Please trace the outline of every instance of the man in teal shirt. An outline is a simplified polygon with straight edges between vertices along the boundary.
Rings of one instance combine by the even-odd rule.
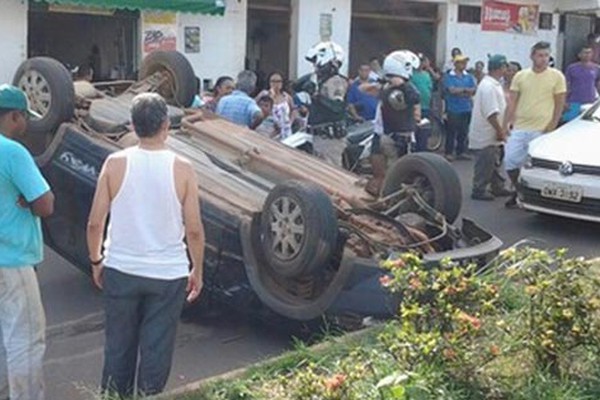
[[[0,85],[0,330],[5,351],[10,399],[26,399],[39,400],[44,398],[42,364],[45,347],[45,317],[34,267],[43,260],[43,244],[40,217],[47,217],[53,213],[54,196],[27,149],[13,139],[25,133],[29,116],[40,117],[29,109],[26,96],[20,89],[9,85]]]
[[[419,92],[421,100],[421,114],[422,118],[430,118],[430,113],[434,83],[440,79],[440,75],[432,68],[431,63],[428,57],[420,53],[420,65],[419,69],[414,71],[410,80]],[[415,134],[416,138],[416,151],[427,151],[427,145],[429,133],[427,129],[418,129]]]

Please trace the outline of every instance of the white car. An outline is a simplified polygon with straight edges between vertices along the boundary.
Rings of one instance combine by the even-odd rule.
[[[600,222],[600,100],[579,117],[556,130],[535,140],[530,144],[527,164],[522,168],[518,192],[520,205],[525,209],[537,212],[590,221]]]

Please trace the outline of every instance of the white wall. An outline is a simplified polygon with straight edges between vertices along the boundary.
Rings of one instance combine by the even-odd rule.
[[[558,42],[559,15],[554,13],[553,24],[553,30],[538,30],[536,35],[524,35],[499,32],[481,32],[481,24],[458,23],[458,4],[447,4],[447,22],[444,58],[444,62],[449,59],[451,49],[458,46],[471,60],[470,66],[474,66],[475,62],[479,60],[486,62],[488,54],[503,54],[511,61],[518,61],[525,67],[530,65],[529,55],[531,46],[540,40],[551,42],[554,59],[558,62],[562,59],[557,52]],[[541,12],[552,12],[556,9],[551,4],[543,2],[541,6]],[[461,1],[461,4],[470,4],[475,5],[475,3]]]
[[[26,59],[27,53],[27,18],[28,2],[25,0],[2,0],[2,16],[0,26],[0,37],[2,37],[2,61],[0,64],[0,83],[12,83],[14,74],[20,63]]]
[[[244,68],[245,62],[247,26],[247,0],[227,1],[225,16],[216,16],[182,13],[178,14],[178,28],[177,49],[189,59],[198,77],[202,80],[211,79],[214,83],[219,76],[226,75],[234,77]],[[186,54],[184,44],[184,30],[185,26],[199,26],[201,38],[200,53]]]
[[[320,18],[321,14],[332,14],[332,40],[341,46],[346,53],[349,51],[352,7],[352,2],[349,0],[292,0],[292,28],[290,64],[290,77],[301,76],[312,71],[312,66],[304,58],[305,54],[312,46],[320,41]],[[341,72],[347,75],[348,67],[348,54],[346,54],[346,60]]]

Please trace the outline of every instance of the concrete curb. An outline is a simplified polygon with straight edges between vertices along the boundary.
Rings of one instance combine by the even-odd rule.
[[[294,352],[290,351],[282,354],[248,366],[230,371],[223,374],[195,381],[161,394],[146,398],[149,400],[172,400],[179,396],[185,395],[198,390],[205,386],[219,381],[232,380],[238,379],[245,375],[250,369],[263,367],[280,361]],[[311,351],[318,353],[323,352],[331,346],[338,344],[348,344],[361,339],[383,325],[377,324],[372,326],[320,343],[310,347]]]

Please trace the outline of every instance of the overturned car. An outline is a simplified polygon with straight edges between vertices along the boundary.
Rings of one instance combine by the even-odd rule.
[[[155,52],[144,60],[138,82],[97,83],[96,88],[104,94],[95,100],[75,98],[70,74],[59,62],[46,58],[36,58],[25,61],[17,72],[14,83],[28,94],[32,107],[44,117],[31,122],[30,136],[23,141],[36,154],[39,165],[57,196],[55,215],[44,221],[45,240],[49,246],[84,272],[90,271],[85,236],[87,219],[101,166],[109,154],[137,143],[129,122],[129,107],[134,96],[145,91],[159,92],[169,100],[172,131],[167,144],[173,151],[191,160],[198,175],[207,245],[205,267],[205,297],[210,295],[237,307],[257,308],[264,306],[290,319],[311,320],[324,315],[385,317],[393,313],[393,301],[378,280],[386,273],[378,265],[392,253],[415,251],[432,264],[447,256],[460,262],[485,263],[496,254],[501,245],[498,239],[465,218],[458,227],[453,225],[461,209],[461,187],[456,171],[442,158],[433,154],[412,154],[402,158],[388,172],[381,196],[373,197],[364,190],[365,180],[356,175],[202,111],[185,109],[191,104],[194,94],[186,84],[194,81],[193,69],[180,53]]]

